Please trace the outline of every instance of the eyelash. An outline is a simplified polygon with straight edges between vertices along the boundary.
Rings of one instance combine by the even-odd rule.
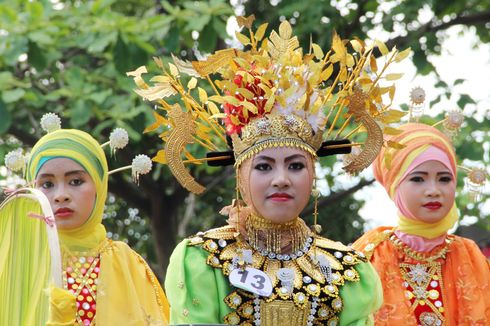
[[[267,163],[260,163],[255,165],[254,169],[261,171],[266,171],[271,169],[271,166]]]
[[[42,182],[40,186],[42,187],[40,188],[47,189],[48,189],[52,187],[53,185],[53,183],[49,181],[45,181],[47,182]]]
[[[448,176],[443,176],[439,178],[438,181],[445,183],[448,183],[452,181],[452,177]],[[413,182],[423,182],[425,181],[424,178],[419,176],[416,176],[409,179],[409,180]]]
[[[72,179],[67,183],[72,186],[80,186],[85,182],[83,179],[79,178],[74,178],[76,179]],[[41,188],[46,189],[52,188],[54,186],[53,182],[49,181],[45,181],[40,184],[40,186]]]
[[[83,184],[84,182],[84,180],[82,179],[77,179],[79,178],[70,180],[69,184],[75,186],[79,186]]]
[[[295,170],[301,170],[306,167],[305,166],[302,162],[294,162],[289,165],[289,167],[290,169]]]
[[[256,165],[255,165],[254,169],[261,171],[267,171],[272,169],[271,165],[267,163],[260,163]],[[291,170],[301,170],[306,167],[304,166],[306,165],[301,162],[292,162],[294,163],[290,163],[288,167]]]

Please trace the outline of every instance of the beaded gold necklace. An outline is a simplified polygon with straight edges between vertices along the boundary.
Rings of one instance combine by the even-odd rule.
[[[248,218],[246,224],[247,235],[249,244],[255,249],[258,250],[264,249],[268,252],[276,254],[295,253],[303,247],[312,233],[302,220],[298,217],[293,220],[286,223],[274,223],[264,218],[254,214],[251,214]],[[286,250],[289,252],[284,252]]]
[[[454,237],[450,235],[445,239],[445,245],[436,253],[431,255],[428,253],[419,252],[414,250],[404,243],[394,234],[390,236],[390,241],[394,244],[396,248],[404,252],[406,256],[414,260],[421,262],[429,262],[427,263],[433,262],[439,259],[445,259],[446,255],[449,250],[450,244],[454,241]]]

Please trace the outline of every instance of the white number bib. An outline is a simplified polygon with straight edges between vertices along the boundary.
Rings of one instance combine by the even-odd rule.
[[[249,267],[244,268],[246,269],[237,268],[232,271],[229,276],[229,280],[232,285],[236,287],[253,293],[258,295],[267,297],[272,294],[272,283],[269,277],[263,272],[257,269]]]

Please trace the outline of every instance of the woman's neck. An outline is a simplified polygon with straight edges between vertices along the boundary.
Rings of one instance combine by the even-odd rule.
[[[284,223],[274,223],[256,214],[250,214],[247,219],[246,224],[247,237],[250,245],[255,249],[261,251],[265,250],[265,251],[276,254],[289,254],[294,253],[302,249],[310,236],[311,236],[311,232],[302,219],[298,217],[291,221]]]
[[[444,234],[438,237],[431,239],[425,238],[421,236],[409,234],[403,232],[398,229],[396,229],[394,233],[400,240],[402,242],[413,250],[421,252],[428,252],[440,245],[445,241],[447,234]]]

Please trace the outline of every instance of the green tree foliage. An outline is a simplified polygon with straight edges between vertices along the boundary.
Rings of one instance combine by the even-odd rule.
[[[197,53],[208,53],[225,46],[227,18],[235,13],[226,0],[189,1],[97,0],[88,1],[50,0],[33,1],[11,0],[0,2],[0,164],[5,153],[23,143],[26,148],[33,145],[40,136],[39,118],[46,112],[57,112],[62,118],[64,127],[80,128],[89,132],[102,143],[114,127],[122,127],[129,131],[130,146],[110,158],[110,168],[129,164],[133,155],[140,153],[154,155],[160,146],[156,134],[146,135],[142,130],[154,121],[148,104],[140,101],[133,92],[133,81],[124,74],[144,64],[155,71],[152,56],[167,58],[171,52],[194,60]],[[334,28],[343,38],[363,37],[371,30],[387,31],[387,43],[402,48],[410,46],[414,49],[414,61],[422,74],[434,70],[426,55],[440,53],[440,44],[448,27],[459,23],[474,28],[482,43],[490,42],[488,30],[490,11],[489,1],[383,1],[302,1],[284,0],[273,6],[270,1],[254,0],[245,3],[245,14],[255,13],[258,24],[266,20],[275,29],[282,18],[291,20],[303,46],[309,46],[310,38],[327,48]],[[201,165],[191,172],[209,189],[199,198],[188,194],[170,175],[167,166],[156,165],[150,176],[142,176],[138,187],[127,174],[121,173],[111,178],[110,188],[117,199],[108,201],[105,222],[113,238],[125,240],[149,258],[162,276],[166,268],[169,255],[178,240],[195,231],[224,224],[224,219],[216,213],[234,197],[234,169],[217,169]],[[364,225],[357,212],[362,203],[351,198],[353,191],[373,182],[359,178],[355,186],[344,189],[335,182],[335,173],[328,173],[326,177],[331,193],[319,200],[319,220],[327,236],[349,243],[359,235]],[[482,159],[482,143],[489,141],[487,118],[475,116],[469,119],[463,132],[458,137],[458,154],[474,160]],[[418,13],[423,7],[435,14],[428,23],[418,22]],[[464,213],[478,216],[478,206],[463,202]],[[460,99],[460,106],[471,105],[473,100],[464,94]],[[323,166],[330,167],[336,162],[335,158],[322,159]],[[310,224],[313,209],[311,203],[305,214]],[[453,86],[442,81],[441,85],[450,95]]]
[[[152,56],[168,56],[171,52],[181,54],[192,49],[205,52],[225,37],[225,25],[228,17],[234,13],[225,0],[160,2],[109,0],[85,1],[14,1],[0,2],[0,152],[2,159],[7,151],[17,147],[20,140],[27,149],[42,135],[38,121],[45,112],[56,112],[61,116],[65,128],[73,127],[88,131],[101,142],[106,141],[111,130],[116,127],[126,128],[130,137],[130,146],[110,158],[109,164],[112,169],[130,163],[133,155],[140,153],[155,155],[158,143],[154,138],[143,136],[143,130],[153,119],[147,103],[142,103],[133,92],[133,82],[125,73],[151,61]],[[155,253],[162,271],[175,244],[174,232],[180,207],[187,195],[170,176],[166,167],[156,166],[152,175],[141,178],[139,186],[135,185],[127,173],[120,173],[111,179],[110,188],[120,200],[115,203],[118,210],[117,220],[124,221],[122,226],[115,220],[113,211],[105,223],[116,238],[127,239],[132,245],[138,245],[129,233],[130,229],[124,222],[131,219],[129,208],[138,208],[141,217],[149,217],[145,233],[151,227],[156,249]]]

